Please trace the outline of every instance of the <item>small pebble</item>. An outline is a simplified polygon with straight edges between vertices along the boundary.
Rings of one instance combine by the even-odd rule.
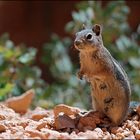
[[[140,139],[140,130],[136,130],[136,131],[135,135],[136,139]]]

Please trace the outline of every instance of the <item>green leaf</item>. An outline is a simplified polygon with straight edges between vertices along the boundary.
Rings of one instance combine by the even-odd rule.
[[[130,59],[129,57],[129,62],[132,66],[136,68],[140,68],[140,58],[135,58],[131,57]]]
[[[30,48],[29,52],[26,53],[19,57],[19,62],[23,63],[24,64],[31,62],[34,58],[36,54],[36,49]]]
[[[14,43],[10,40],[7,40],[5,44],[6,48],[10,49],[14,47]]]
[[[15,86],[12,84],[9,83],[5,84],[6,85],[2,88],[0,88],[0,96],[5,96],[13,90],[11,89]]]

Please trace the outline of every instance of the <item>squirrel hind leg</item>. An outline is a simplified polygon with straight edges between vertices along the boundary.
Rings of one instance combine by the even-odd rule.
[[[121,110],[118,110],[114,109],[116,110],[111,110],[110,112],[106,113],[106,114],[110,119],[112,123],[110,124],[113,126],[117,126],[121,124],[125,117],[124,118],[124,113],[123,116]]]

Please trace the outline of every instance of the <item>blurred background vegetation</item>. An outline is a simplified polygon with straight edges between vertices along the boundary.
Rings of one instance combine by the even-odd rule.
[[[93,24],[97,23],[102,25],[103,29],[103,41],[105,46],[111,53],[122,65],[126,71],[129,77],[131,83],[132,93],[132,100],[140,101],[140,43],[140,24],[134,33],[128,23],[128,16],[130,12],[129,8],[124,1],[112,1],[108,2],[106,6],[103,7],[101,1],[83,1],[76,4],[76,10],[71,12],[72,20],[67,23],[64,28],[66,33],[69,34],[65,37],[61,37],[54,33],[51,37],[51,41],[43,44],[42,51],[42,55],[38,58],[37,53],[37,49],[32,47],[27,46],[23,44],[16,46],[7,33],[2,35],[0,39],[0,100],[4,100],[9,97],[13,96],[17,96],[21,94],[27,90],[32,88],[35,89],[36,95],[33,106],[52,107],[57,104],[62,103],[83,108],[90,108],[90,88],[86,81],[77,79],[76,73],[79,68],[78,53],[73,46],[74,34],[81,29],[83,23],[88,26],[92,27]],[[48,82],[41,77],[42,71],[36,63],[36,59],[39,59],[40,59],[41,63],[48,68],[47,75],[52,78],[52,82]]]

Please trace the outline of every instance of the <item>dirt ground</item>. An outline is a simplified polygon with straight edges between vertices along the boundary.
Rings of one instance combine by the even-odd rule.
[[[0,139],[140,139],[140,106],[135,106],[137,107],[132,108],[126,119],[120,126],[112,127],[109,126],[110,120],[98,112],[87,111],[75,107],[71,107],[63,104],[60,104],[56,106],[51,110],[44,109],[40,107],[36,107],[34,110],[30,110],[29,107],[33,98],[34,94],[34,90],[30,90],[21,96],[17,97],[11,98],[0,104]]]

